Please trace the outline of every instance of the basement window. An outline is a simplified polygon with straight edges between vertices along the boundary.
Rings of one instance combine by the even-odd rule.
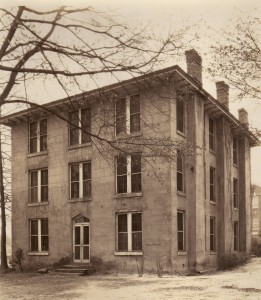
[[[35,122],[30,122],[29,127],[29,153],[35,153],[45,151],[47,150],[47,119],[41,119],[43,120],[33,121]]]

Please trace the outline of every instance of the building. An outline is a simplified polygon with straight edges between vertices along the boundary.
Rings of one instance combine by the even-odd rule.
[[[252,232],[252,238],[260,240],[261,238],[261,187],[254,185],[252,189]]]
[[[12,234],[14,247],[21,247],[26,253],[25,265],[50,264],[70,255],[75,263],[87,263],[95,256],[105,261],[116,261],[119,268],[130,271],[136,268],[136,259],[145,258],[144,270],[155,270],[158,259],[168,271],[198,270],[216,266],[218,261],[223,255],[240,251],[249,252],[251,242],[250,157],[250,147],[258,144],[258,140],[248,130],[247,112],[243,109],[239,110],[239,121],[229,111],[229,87],[223,82],[217,82],[217,99],[207,93],[202,86],[202,59],[195,50],[186,51],[187,73],[176,65],[153,73],[78,95],[46,104],[45,109],[33,108],[0,118],[2,124],[12,127]],[[164,137],[183,142],[187,141],[200,148],[200,154],[185,158],[179,150],[175,161],[166,160],[153,166],[160,170],[160,181],[144,170],[139,152],[115,157],[115,168],[102,159],[93,139],[85,131],[97,133],[104,126],[103,136],[116,137]],[[56,115],[70,118],[70,125]],[[106,122],[101,123],[101,117],[107,113]]]

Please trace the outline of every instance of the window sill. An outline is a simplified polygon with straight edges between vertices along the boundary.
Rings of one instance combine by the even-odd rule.
[[[48,202],[39,202],[35,203],[28,203],[29,208],[30,207],[39,206],[47,205],[50,203]]]
[[[233,163],[233,167],[234,167],[238,169],[238,164]]]
[[[181,251],[178,251],[178,256],[186,256],[187,254],[187,252],[183,251],[185,252]]]
[[[216,202],[215,201],[211,201],[210,199],[210,204],[215,205],[216,205]]]
[[[182,132],[178,130],[176,130],[177,134],[183,137],[183,138],[187,138],[186,137],[185,133]]]
[[[36,152],[28,154],[27,157],[29,158],[37,156],[47,155],[48,154],[48,150],[45,151],[37,152]]]
[[[177,191],[177,194],[181,196],[186,197],[186,193],[181,191]]]
[[[117,135],[115,133],[115,139],[117,140],[121,140],[121,139],[123,140],[134,137],[138,137],[142,136],[142,132],[140,131],[136,132],[130,133],[129,134],[125,133],[121,133]]]
[[[68,146],[68,150],[72,150],[82,148],[91,146],[93,144],[90,142],[88,143],[80,144],[70,145]]]
[[[115,199],[131,198],[140,197],[142,197],[143,193],[142,195],[142,192],[138,192],[136,193],[131,193],[119,194],[115,195]]]
[[[49,252],[28,252],[28,256],[48,256],[49,254]]]
[[[143,256],[143,251],[137,252],[139,251],[134,252],[133,250],[133,252],[129,251],[129,252],[127,251],[125,252],[115,252],[114,255],[117,256]]]
[[[237,207],[233,207],[233,210],[238,211],[239,211],[239,208]]]
[[[69,199],[68,201],[69,203],[80,202],[87,202],[92,201],[92,197],[85,197],[83,198],[79,198]]]
[[[216,156],[216,154],[215,150],[211,149],[209,149],[209,152],[214,155]]]

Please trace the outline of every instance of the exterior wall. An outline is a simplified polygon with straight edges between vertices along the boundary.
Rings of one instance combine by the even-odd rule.
[[[12,127],[12,170],[13,210],[12,219],[14,248],[19,247],[29,254],[29,220],[33,218],[48,218],[49,230],[49,251],[47,256],[27,255],[25,264],[32,265],[53,263],[64,257],[73,255],[72,238],[73,218],[80,214],[90,219],[90,238],[91,256],[99,257],[106,261],[114,261],[121,270],[136,270],[136,255],[115,255],[116,227],[116,212],[140,211],[142,216],[143,254],[145,261],[145,271],[155,270],[157,260],[161,260],[166,271],[180,271],[213,268],[224,254],[233,252],[233,221],[240,221],[240,251],[250,251],[250,162],[248,141],[244,139],[240,140],[238,166],[233,166],[232,153],[232,144],[233,136],[228,121],[222,117],[216,118],[216,148],[214,152],[209,150],[208,122],[209,115],[204,108],[204,99],[196,92],[185,102],[186,110],[185,136],[178,134],[176,128],[176,91],[173,86],[169,89],[156,87],[141,94],[142,134],[147,137],[162,136],[189,142],[199,147],[198,154],[185,159],[185,193],[177,193],[176,163],[160,159],[153,166],[159,175],[160,180],[152,176],[151,166],[144,162],[142,176],[142,194],[124,195],[116,195],[114,163],[108,164],[93,145],[77,146],[68,146],[68,124],[54,116],[48,116],[48,153],[32,154],[28,155],[28,124],[21,123]],[[85,201],[69,201],[69,163],[92,160],[92,198]],[[49,204],[28,204],[28,171],[48,167],[49,185]],[[179,254],[177,244],[177,210],[185,211],[185,224],[186,251]],[[209,202],[209,166],[216,168],[216,180],[215,185],[216,203]],[[209,243],[209,221],[211,216],[216,218],[216,251],[211,253]],[[239,210],[233,209],[232,190],[234,177],[239,179]],[[91,111],[95,116],[99,116],[99,106],[94,104]],[[115,130],[111,127],[105,134],[113,136]],[[99,123],[99,119],[92,123],[94,132]],[[107,102],[108,109],[114,111],[113,103]]]
[[[261,237],[261,188],[257,186],[255,186],[253,187],[252,206],[252,227],[251,231],[252,235],[252,238],[259,239],[260,241]]]

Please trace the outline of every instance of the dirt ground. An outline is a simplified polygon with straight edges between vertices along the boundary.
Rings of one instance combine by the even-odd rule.
[[[0,299],[57,299],[98,300],[102,299],[111,300],[119,299],[123,300],[128,299],[148,299],[152,300],[167,299],[251,299],[261,299],[261,258],[253,258],[250,263],[231,271],[219,272],[213,274],[194,276],[174,276],[166,275],[159,279],[156,275],[150,275],[146,274],[141,277],[134,275],[120,275],[116,276],[108,275],[101,276],[97,275],[88,277],[73,275],[58,275],[51,273],[46,275],[35,273],[9,273],[4,275],[0,274]]]

